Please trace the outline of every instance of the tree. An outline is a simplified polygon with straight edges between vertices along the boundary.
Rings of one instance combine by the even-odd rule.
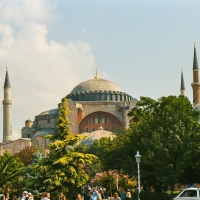
[[[57,193],[61,191],[64,192],[68,192],[70,189],[70,193],[85,184],[89,178],[87,171],[87,165],[91,164],[98,158],[92,154],[88,154],[75,151],[75,147],[84,136],[72,134],[70,132],[69,125],[71,124],[68,117],[69,110],[65,97],[60,105],[60,109],[57,123],[56,128],[56,134],[47,136],[52,143],[49,145],[50,151],[49,155],[38,160],[38,162],[32,166],[32,170],[37,172],[37,176],[41,178],[41,184],[36,186],[40,189],[40,192],[49,191],[52,193]],[[28,184],[32,181],[28,181],[33,178],[29,177],[27,180],[27,185],[32,188],[32,185]]]
[[[113,191],[118,191],[116,190],[120,188],[117,188],[118,186],[123,188],[125,189],[130,188],[128,189],[133,188],[136,186],[137,182],[135,179],[135,177],[129,177],[129,175],[126,175],[122,173],[120,173],[116,170],[109,170],[107,171],[96,173],[95,178],[94,176],[91,180],[91,184],[94,185],[99,185],[108,189],[111,196],[112,196]]]
[[[174,187],[174,184],[182,181],[186,182],[184,175],[185,168],[190,169],[195,163],[199,163],[200,149],[200,125],[198,121],[199,117],[199,112],[193,108],[189,100],[185,97],[181,96],[178,97],[172,96],[162,97],[157,101],[147,97],[141,97],[137,103],[135,108],[133,108],[129,114],[130,120],[130,128],[128,131],[130,146],[133,146],[141,152],[142,156],[141,168],[142,172],[142,181],[145,186],[154,186],[157,192],[161,192],[165,187],[170,186],[172,191]],[[194,173],[187,174],[187,181],[189,183],[191,179],[193,182],[198,181],[200,177],[198,172],[194,177]],[[199,164],[195,166],[199,169]]]
[[[27,146],[27,147],[23,149],[17,153],[16,152],[16,156],[18,156],[22,163],[26,166],[27,166],[31,163],[33,158],[33,154],[37,152],[38,150],[38,148],[31,146]]]
[[[130,146],[129,137],[126,132],[126,130],[121,130],[119,135],[118,133],[113,139],[107,138],[101,138],[100,140],[96,140],[93,144],[89,150],[89,152],[97,156],[99,159],[101,163],[101,171],[117,170],[126,174],[130,174],[128,175],[133,176],[135,175],[135,169],[136,167],[135,160],[132,159],[134,152],[136,152],[133,148],[133,146]]]
[[[24,164],[19,160],[19,158],[14,155],[11,155],[8,151],[4,151],[6,152],[2,155],[0,155],[0,188],[5,188],[6,190],[9,188],[15,189],[23,180],[23,174],[25,170]]]

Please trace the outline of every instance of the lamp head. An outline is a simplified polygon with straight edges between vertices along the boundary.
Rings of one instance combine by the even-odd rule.
[[[140,163],[141,159],[141,155],[140,155],[138,150],[136,156],[135,154],[136,162],[139,163]]]

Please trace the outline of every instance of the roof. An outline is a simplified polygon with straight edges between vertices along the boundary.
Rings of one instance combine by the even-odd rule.
[[[32,141],[38,137],[43,137],[47,135],[54,135],[55,134],[55,130],[49,129],[46,130],[38,131],[37,132],[31,139]]]
[[[39,114],[40,115],[45,115],[54,114],[52,115],[58,114],[59,109],[57,107],[56,109],[52,109],[47,111],[45,111]]]
[[[29,141],[30,143],[31,139],[29,138],[21,138],[11,141],[7,141],[0,143],[0,145],[8,144],[9,143],[13,143],[17,141],[21,141],[19,140],[24,141]]]
[[[108,91],[123,92],[121,88],[114,83],[110,81],[103,79],[97,78],[93,78],[95,79],[91,79],[83,82],[79,84],[72,90],[70,94],[72,94],[74,93],[88,91],[86,92],[97,91]]]

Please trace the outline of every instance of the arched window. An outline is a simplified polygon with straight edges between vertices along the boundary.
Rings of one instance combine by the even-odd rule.
[[[39,146],[39,144],[38,140],[34,140],[34,146],[37,147]]]
[[[46,138],[44,136],[42,139],[42,147],[46,147]]]
[[[98,124],[101,124],[102,122],[102,116],[98,116]]]
[[[108,122],[108,118],[106,116],[105,118],[105,124],[109,123]]]

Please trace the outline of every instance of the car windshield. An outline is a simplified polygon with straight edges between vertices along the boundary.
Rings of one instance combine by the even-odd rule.
[[[186,190],[179,196],[182,197],[197,197],[197,191],[195,190]]]

